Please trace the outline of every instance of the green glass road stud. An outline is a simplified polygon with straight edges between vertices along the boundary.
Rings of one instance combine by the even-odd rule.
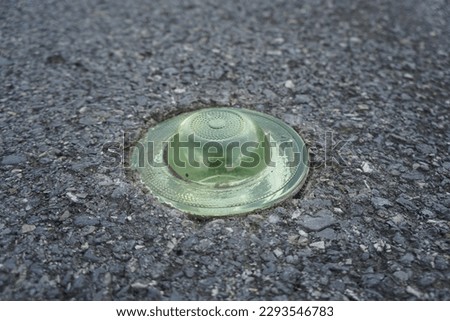
[[[183,114],[165,121],[150,129],[133,150],[131,164],[139,172],[142,182],[160,200],[182,211],[201,216],[225,216],[249,212],[269,207],[289,197],[300,189],[308,173],[308,150],[302,138],[290,127],[281,121],[269,115],[245,109],[225,108],[211,108]]]

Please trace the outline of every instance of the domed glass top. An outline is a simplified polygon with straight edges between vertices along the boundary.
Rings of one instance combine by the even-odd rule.
[[[212,184],[216,186],[232,186],[240,184],[250,178],[254,177],[266,167],[264,162],[266,149],[264,148],[265,132],[246,115],[237,111],[219,109],[201,111],[192,115],[184,120],[179,126],[168,147],[168,162],[171,169],[183,179],[203,184]]]

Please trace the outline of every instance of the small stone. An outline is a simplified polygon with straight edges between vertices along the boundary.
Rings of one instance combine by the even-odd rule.
[[[436,150],[435,146],[422,143],[418,143],[416,146],[416,148],[421,154],[426,155],[432,155],[436,154]]]
[[[178,244],[178,240],[176,238],[172,238],[172,239],[168,241],[167,246],[167,253],[171,252],[177,245]]]
[[[396,202],[401,205],[407,209],[416,211],[417,210],[417,206],[410,200],[407,199],[403,196],[402,196],[398,198],[397,197]]]
[[[407,253],[401,257],[400,262],[406,265],[410,265],[415,259],[414,255],[411,253]]]
[[[166,74],[171,75],[175,75],[179,73],[178,69],[171,67],[169,68],[167,68],[163,70],[163,73]]]
[[[67,219],[71,216],[71,213],[67,210],[60,216],[59,220],[63,221]]]
[[[401,233],[397,232],[393,238],[392,239],[393,241],[399,245],[404,246],[405,246],[405,242],[406,242],[405,238],[403,237]]]
[[[419,278],[418,283],[419,285],[424,286],[429,286],[433,284],[436,280],[436,278],[433,273],[427,272]]]
[[[313,231],[320,231],[336,223],[336,220],[334,219],[331,211],[325,209],[325,210],[318,211],[317,216],[311,217],[313,216],[304,216],[299,222],[300,225],[308,230]]]
[[[76,197],[83,199],[84,199],[89,195],[86,193],[78,193],[77,192]]]
[[[410,286],[407,286],[406,291],[406,292],[415,296],[419,298],[422,296],[422,293]]]
[[[450,171],[450,162],[443,162],[442,165],[442,167],[448,171]]]
[[[295,87],[294,83],[290,80],[287,80],[284,85],[286,88],[290,89],[294,89]]]
[[[86,112],[88,109],[86,106],[81,107],[78,111],[78,112],[82,114]]]
[[[290,264],[294,264],[298,263],[298,256],[296,255],[288,255],[286,258],[286,262]]]
[[[12,64],[12,61],[7,59],[3,57],[0,57],[0,66],[5,65]]]
[[[83,229],[83,233],[81,233],[85,236],[93,233],[96,229],[94,226],[89,226]]]
[[[403,76],[406,80],[407,79],[413,80],[414,78],[414,76],[408,73],[404,73]]]
[[[310,244],[310,248],[311,247],[323,250],[324,248],[325,250],[325,242],[323,241],[318,241],[320,242],[315,242]]]
[[[86,278],[82,274],[77,277],[75,277],[72,286],[71,290],[78,290],[84,288],[86,283]]]
[[[300,94],[301,95],[296,95],[294,99],[294,102],[298,104],[306,104],[310,102],[310,97],[308,95],[304,95]]]
[[[264,89],[263,92],[263,93],[267,98],[272,99],[276,99],[277,97],[277,96],[272,90],[268,89]]]
[[[299,245],[303,246],[308,244],[309,241],[308,238],[304,237],[299,237],[298,242],[297,240],[298,245]]]
[[[394,218],[393,216],[391,220],[396,224],[398,224],[405,221],[404,217],[400,214],[395,215]]]
[[[364,104],[359,104],[357,105],[358,109],[358,110],[365,111],[370,109],[368,105]]]
[[[285,41],[285,39],[281,37],[276,37],[278,38],[273,39],[273,43],[278,44],[283,44]]]
[[[107,272],[108,273],[105,273],[104,279],[103,283],[104,281],[105,286],[107,286],[111,284],[112,278],[111,273]]]
[[[331,228],[327,228],[315,234],[318,237],[329,240],[333,240],[336,239],[337,235],[337,233]]]
[[[95,255],[92,249],[88,249],[84,254],[83,256],[87,261],[94,262],[99,262],[100,260],[100,258]]]
[[[384,207],[388,207],[392,206],[392,203],[388,200],[384,198],[378,197],[373,197],[371,201],[372,201],[373,206],[377,209],[380,209]]]
[[[36,228],[36,226],[34,225],[24,224],[21,229],[21,231],[23,234],[31,232],[35,230]]]
[[[275,224],[279,222],[280,220],[279,216],[274,214],[272,216],[271,214],[268,218],[268,222],[272,224]]]
[[[304,237],[308,237],[309,234],[306,232],[302,230],[299,230],[298,234],[299,232],[299,236],[300,235]]]
[[[298,210],[296,210],[292,215],[292,219],[296,219],[301,216],[301,212]]]
[[[435,267],[437,270],[446,271],[448,268],[449,267],[448,260],[442,256],[437,256],[434,261]]]
[[[273,251],[275,255],[275,256],[279,258],[280,257],[283,255],[283,251],[281,249],[277,248]]]
[[[283,207],[277,207],[276,209],[275,207],[274,213],[275,213],[283,217],[283,216],[286,217],[287,215],[287,210]]]
[[[111,193],[111,197],[115,199],[119,199],[126,195],[126,187],[122,186],[118,186],[118,187],[114,189],[115,190]]]
[[[373,244],[376,251],[379,252],[383,252],[385,250],[386,246],[386,242],[383,240],[379,240]]]
[[[268,50],[267,53],[269,55],[277,56],[281,56],[282,55],[282,51],[278,50]]]
[[[367,274],[362,277],[363,284],[369,287],[372,287],[378,285],[385,277],[385,275],[380,273],[371,273]]]
[[[97,119],[94,117],[86,115],[80,118],[79,121],[80,124],[88,126],[93,125],[97,123]]]
[[[405,93],[402,93],[400,96],[400,97],[403,101],[407,101],[411,100],[411,96]]]
[[[179,94],[185,93],[186,91],[186,89],[184,88],[175,88],[174,91],[174,93]]]
[[[161,292],[156,289],[152,287],[149,287],[147,293],[147,299],[153,301],[161,301],[162,299]]]
[[[368,162],[363,162],[362,165],[362,169],[364,173],[371,173],[373,172],[373,168],[372,168],[370,163]]]
[[[134,289],[147,289],[148,287],[148,285],[143,283],[139,281],[132,283],[131,286]]]
[[[408,274],[406,272],[402,271],[397,271],[393,274],[398,280],[406,282],[409,278]]]
[[[148,100],[147,97],[143,96],[137,96],[136,99],[136,103],[141,106],[145,106],[146,105]]]
[[[425,176],[421,172],[414,170],[415,171],[408,172],[401,175],[404,178],[410,180],[420,181],[424,181],[425,180]]]
[[[344,294],[353,300],[358,301],[360,301],[360,299],[358,295],[352,290],[350,289],[346,289],[344,293],[346,293]]]
[[[22,155],[18,154],[12,154],[14,155],[10,155],[3,157],[1,164],[4,165],[17,165],[25,162],[26,161],[26,157]]]
[[[46,63],[51,64],[62,64],[66,62],[65,58],[60,54],[54,54],[52,55],[47,57],[46,59]]]
[[[67,191],[66,196],[73,202],[78,202],[78,200],[77,196],[72,193],[68,192]]]
[[[75,217],[74,223],[75,225],[80,226],[91,226],[96,225],[100,223],[99,219],[93,217],[85,216],[80,216],[76,218]]]
[[[195,275],[195,271],[197,271],[193,268],[187,268],[184,270],[184,274],[189,278],[191,278]]]

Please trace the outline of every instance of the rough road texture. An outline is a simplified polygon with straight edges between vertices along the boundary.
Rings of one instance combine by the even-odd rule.
[[[229,1],[96,1],[0,1],[0,183],[0,299],[227,299],[450,300],[450,202],[450,133],[449,126],[450,50],[449,3],[445,0],[411,1]],[[314,158],[308,182],[299,194],[275,208],[240,217],[200,221],[156,202],[126,170],[110,167],[102,146],[108,142],[120,142],[123,131],[129,133],[125,148],[146,128],[173,114],[207,105],[244,106],[277,116],[298,129],[307,140]]]

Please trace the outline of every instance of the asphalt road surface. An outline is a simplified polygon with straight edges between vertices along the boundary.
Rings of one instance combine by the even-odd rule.
[[[183,300],[187,299],[246,300],[450,300],[450,136],[449,123],[450,93],[450,6],[448,0],[302,1],[173,1],[120,1],[0,0],[0,298],[4,300],[58,299],[69,300]],[[299,131],[311,147],[312,170],[305,186],[297,195],[273,208],[248,215],[201,221],[155,201],[129,170],[114,165],[103,146],[124,147],[126,160],[131,146],[147,128],[175,114],[202,107],[222,105],[249,108],[279,117]]]

